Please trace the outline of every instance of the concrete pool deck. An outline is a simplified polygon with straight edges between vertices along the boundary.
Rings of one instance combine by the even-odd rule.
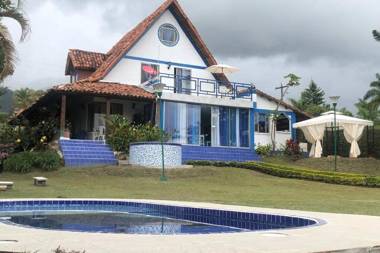
[[[183,206],[207,208],[226,210],[267,213],[284,215],[299,216],[323,220],[325,224],[318,226],[313,226],[305,228],[250,232],[218,234],[190,235],[144,235],[122,234],[91,233],[77,232],[53,231],[8,225],[0,223],[0,251],[19,252],[50,252],[59,247],[68,250],[86,251],[88,253],[110,252],[114,253],[121,252],[215,252],[219,253],[242,252],[323,252],[337,250],[374,247],[380,245],[380,217],[373,216],[338,214],[300,211],[214,204],[208,203],[128,199],[129,201]],[[18,242],[10,242],[14,239]],[[358,252],[369,252],[367,251],[354,251]]]

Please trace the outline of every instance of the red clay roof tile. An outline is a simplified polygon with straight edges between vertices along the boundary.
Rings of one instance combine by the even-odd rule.
[[[78,82],[69,84],[59,85],[52,88],[52,91],[70,93],[79,93],[84,94],[82,93],[97,95],[116,96],[133,98],[138,99],[142,99],[153,100],[155,99],[155,95],[137,86],[117,83],[101,82],[96,82],[80,81]]]
[[[70,61],[71,63],[73,68],[77,70],[82,70],[95,71],[104,62],[106,58],[106,54],[95,52],[86,51],[77,49],[70,49],[68,55],[68,60],[65,73],[66,75],[70,74],[69,67]]]

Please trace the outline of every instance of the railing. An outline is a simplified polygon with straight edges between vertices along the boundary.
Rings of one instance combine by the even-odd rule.
[[[185,76],[174,75],[172,74],[161,73],[159,77],[159,82],[165,84],[165,90],[169,90],[177,93],[201,96],[213,96],[219,98],[227,97],[233,99],[246,99],[253,100],[253,95],[256,88],[250,84],[241,83],[233,82],[227,82],[219,81],[208,79]]]

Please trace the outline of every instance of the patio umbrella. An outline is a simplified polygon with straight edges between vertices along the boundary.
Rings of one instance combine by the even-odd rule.
[[[230,74],[239,71],[239,68],[231,66],[224,64],[219,64],[210,66],[209,67],[205,69],[211,73],[216,74]]]

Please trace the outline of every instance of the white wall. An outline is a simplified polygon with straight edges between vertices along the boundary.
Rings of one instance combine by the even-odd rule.
[[[276,134],[276,148],[277,150],[281,148],[283,146],[281,145],[285,145],[287,140],[291,139],[291,133],[289,132],[285,132],[277,131]],[[271,138],[269,133],[261,133],[255,132],[255,144],[257,148],[257,145],[263,145],[272,144]]]
[[[257,108],[260,109],[275,110],[277,106],[277,104],[276,103],[258,95],[256,96]],[[281,105],[279,107],[279,111],[290,111],[288,112],[292,111],[288,109]]]
[[[206,67],[206,66],[202,59],[170,11],[166,11],[153,25],[131,49],[127,52],[127,56],[131,56],[159,60]],[[116,82],[134,85],[139,85],[141,82],[141,61],[127,59],[123,58],[108,74],[103,81]],[[166,23],[169,23],[175,26],[179,33],[179,40],[177,45],[173,47],[166,46],[161,43],[158,37],[158,30],[161,25]],[[202,78],[215,80],[212,74],[205,70],[192,68],[192,76]],[[160,64],[160,72],[163,73],[174,74],[174,65],[169,70],[167,64]]]

